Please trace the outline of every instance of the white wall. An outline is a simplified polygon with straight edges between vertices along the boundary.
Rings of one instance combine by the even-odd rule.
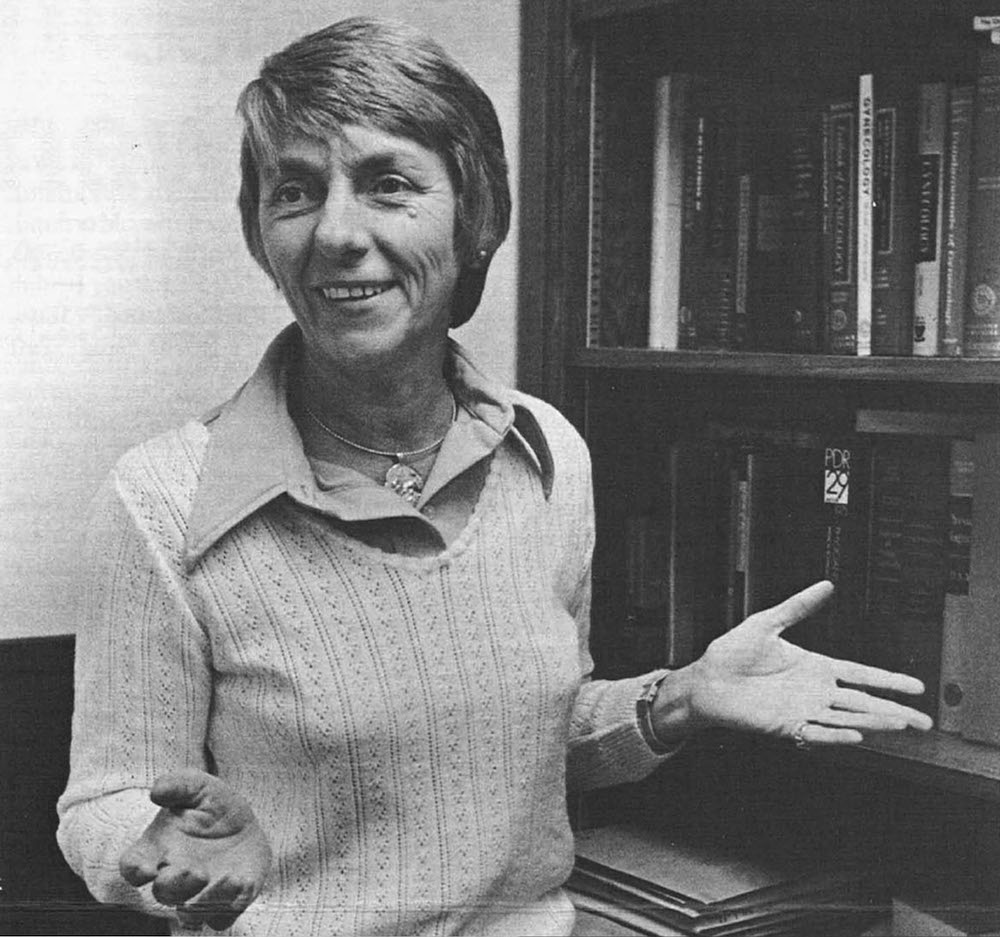
[[[269,339],[289,318],[280,299],[243,249],[235,200],[238,182],[238,126],[232,110],[238,93],[266,55],[308,31],[350,14],[369,13],[397,17],[428,29],[469,69],[493,98],[505,131],[512,170],[517,169],[517,0],[305,0],[289,3],[267,0],[4,0],[4,36],[0,41],[0,336],[0,638],[73,632],[71,588],[78,535],[87,500],[123,449],[224,399],[248,374]],[[482,355],[495,375],[511,382],[515,372],[515,230],[494,261],[482,307],[458,337]]]

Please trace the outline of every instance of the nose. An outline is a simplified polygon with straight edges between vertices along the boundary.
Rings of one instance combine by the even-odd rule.
[[[365,207],[349,188],[343,185],[330,186],[314,234],[316,248],[326,256],[341,259],[357,258],[363,255],[371,245],[371,236]]]

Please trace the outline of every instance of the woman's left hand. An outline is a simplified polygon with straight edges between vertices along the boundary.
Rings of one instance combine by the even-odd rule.
[[[813,585],[776,606],[753,615],[715,641],[693,666],[688,713],[694,725],[720,726],[792,739],[802,746],[860,743],[865,731],[903,730],[908,727],[923,730],[931,728],[931,718],[915,709],[865,693],[863,687],[915,695],[924,692],[923,683],[912,677],[811,652],[783,640],[784,630],[818,611],[833,593],[833,585],[824,581]]]

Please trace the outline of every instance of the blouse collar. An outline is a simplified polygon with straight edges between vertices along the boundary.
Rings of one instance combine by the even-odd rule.
[[[250,378],[231,399],[201,418],[211,433],[189,520],[184,557],[189,567],[233,527],[275,498],[284,494],[315,508],[315,480],[298,431],[286,407],[289,363],[301,337],[297,324],[290,324],[273,340]],[[546,498],[551,492],[555,467],[545,435],[530,408],[530,399],[497,383],[478,370],[460,344],[450,339],[445,371],[459,404],[475,417],[465,441],[471,456],[485,457],[509,437],[540,476]]]

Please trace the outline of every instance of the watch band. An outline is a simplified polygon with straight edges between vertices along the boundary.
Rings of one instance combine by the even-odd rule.
[[[657,754],[666,754],[674,750],[677,746],[663,742],[657,737],[652,720],[652,706],[661,684],[670,675],[671,671],[665,670],[653,675],[651,679],[645,684],[636,705],[637,722],[644,739],[652,751]]]

